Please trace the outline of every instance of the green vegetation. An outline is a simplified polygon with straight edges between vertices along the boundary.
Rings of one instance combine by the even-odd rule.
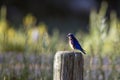
[[[29,65],[31,65],[34,63],[29,63],[29,62],[26,57],[27,56],[32,54],[24,54],[27,53],[46,53],[43,55],[53,55],[56,51],[61,50],[70,50],[70,48],[68,46],[67,41],[65,41],[65,39],[60,38],[60,35],[58,30],[54,30],[53,35],[51,36],[48,34],[47,27],[43,22],[37,25],[36,24],[37,19],[31,14],[28,14],[28,15],[24,17],[22,27],[18,29],[17,30],[12,27],[14,26],[8,25],[8,21],[6,19],[6,8],[4,5],[1,9],[0,14],[0,52],[3,53],[15,52],[16,53],[23,53],[23,54],[25,57],[21,63],[16,62],[14,66],[19,65],[20,67],[23,63],[24,67],[21,72],[20,76],[17,76],[16,78],[15,74],[12,69],[12,66],[6,62],[2,64],[2,67],[0,64],[0,70],[1,68],[0,74],[2,74],[0,77],[1,80],[29,80],[52,80],[52,74],[50,75],[48,75],[46,69],[42,70],[41,68],[41,75],[36,77],[34,76],[29,79],[29,77],[30,73],[28,69]],[[107,3],[103,3],[99,12],[93,9],[91,12],[90,17],[90,26],[89,33],[79,32],[76,33],[76,36],[80,41],[86,51],[87,55],[86,57],[85,55],[85,75],[87,75],[91,73],[92,72],[91,68],[94,67],[93,64],[93,58],[97,56],[99,60],[98,63],[99,63],[99,67],[96,67],[100,74],[101,72],[102,77],[106,77],[103,75],[105,74],[103,68],[103,58],[107,57],[110,62],[109,66],[111,70],[110,79],[107,80],[119,80],[120,78],[120,73],[116,70],[120,68],[119,59],[118,62],[115,62],[119,56],[120,50],[120,22],[117,17],[115,12],[113,11],[111,12],[110,17],[110,21],[106,20],[105,16],[107,7]],[[52,59],[49,61],[51,62],[44,65],[48,66],[50,66],[45,68],[51,68],[52,71],[52,63],[53,59]],[[7,68],[10,68],[11,72],[8,73],[12,73],[11,75],[7,75],[9,74],[3,70]],[[88,56],[90,56],[89,64],[87,64],[86,65]],[[42,61],[41,60],[38,64],[42,63]],[[90,78],[91,80],[93,79],[91,78]],[[105,80],[105,78],[102,79]],[[34,54],[37,55],[39,54]]]
[[[65,44],[64,41],[60,40],[58,36],[59,36],[59,32],[56,30],[54,31],[53,36],[49,36],[46,26],[43,22],[42,22],[37,25],[36,24],[36,18],[30,14],[27,15],[23,20],[23,22],[22,27],[16,30],[13,27],[13,26],[8,25],[8,23],[6,19],[6,9],[4,5],[1,10],[0,25],[0,34],[1,38],[0,39],[0,51],[2,52],[6,52],[10,51],[15,52],[29,52],[46,53],[55,53],[57,49],[56,46],[60,46],[59,50],[61,48],[63,48],[63,44]]]

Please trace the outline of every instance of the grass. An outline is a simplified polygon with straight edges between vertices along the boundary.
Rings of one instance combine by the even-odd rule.
[[[8,25],[6,18],[6,8],[4,5],[1,9],[0,20],[0,53],[6,53],[4,54],[0,54],[1,63],[0,64],[0,79],[3,80],[52,80],[52,72],[53,56],[56,51],[61,50],[71,50],[69,49],[67,41],[59,36],[61,36],[58,30],[54,30],[53,35],[49,35],[48,32],[46,24],[42,22],[37,25],[36,24],[37,19],[31,14],[29,14],[24,17],[22,27],[18,29],[17,30],[12,27],[14,26]],[[116,15],[116,14],[113,10],[110,14],[110,20],[106,20],[105,15],[106,15],[107,5],[106,3],[103,3],[100,10],[97,12],[94,8],[91,12],[90,17],[90,22],[89,33],[85,33],[80,31],[75,34],[78,39],[81,43],[86,51],[87,55],[87,56],[83,57],[85,58],[85,67],[84,76],[86,80],[90,79],[93,80],[93,79],[97,80],[102,77],[102,80],[119,80],[120,78],[119,74],[120,74],[119,70],[120,68],[120,55],[119,57],[120,49],[120,22]],[[96,75],[94,78],[93,74]],[[19,56],[20,58],[16,57]],[[18,61],[16,60],[19,59]]]

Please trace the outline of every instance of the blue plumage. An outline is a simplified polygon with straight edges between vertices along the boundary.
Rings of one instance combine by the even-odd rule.
[[[69,43],[70,47],[74,50],[75,49],[79,50],[83,53],[86,54],[84,50],[81,46],[78,41],[72,33],[70,33],[66,36],[69,38]]]

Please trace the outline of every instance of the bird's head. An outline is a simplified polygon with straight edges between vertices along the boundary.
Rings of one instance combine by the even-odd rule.
[[[71,33],[70,32],[67,36],[69,39],[74,37],[75,36]]]

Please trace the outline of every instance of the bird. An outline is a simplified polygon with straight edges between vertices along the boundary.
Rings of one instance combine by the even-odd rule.
[[[74,50],[77,49],[75,50],[79,50],[83,53],[86,54],[85,50],[82,48],[78,41],[72,33],[68,33],[67,38],[68,36],[69,42],[70,47]]]

